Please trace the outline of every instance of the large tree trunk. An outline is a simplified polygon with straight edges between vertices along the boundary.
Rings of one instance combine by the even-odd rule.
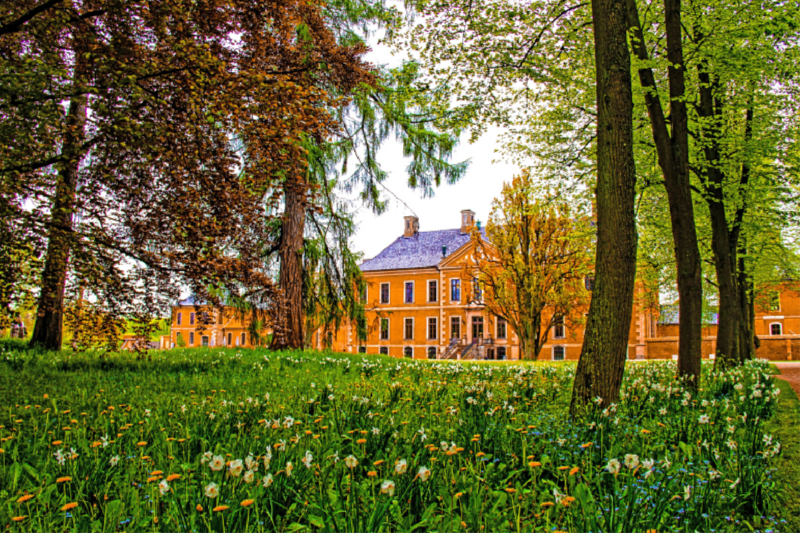
[[[73,218],[81,153],[81,146],[85,137],[86,113],[86,97],[75,97],[70,100],[62,149],[62,155],[66,157],[59,170],[49,229],[48,244],[43,272],[36,320],[31,340],[31,345],[49,350],[60,350],[62,344],[64,297],[73,226]],[[82,56],[78,52],[76,61],[75,74],[76,85],[80,84],[82,73]]]
[[[651,68],[639,68],[640,81],[645,90],[645,99],[660,166],[664,177],[669,206],[676,262],[679,300],[679,352],[678,375],[687,381],[689,386],[695,388],[699,386],[702,340],[702,291],[701,260],[697,239],[689,172],[688,131],[688,120],[685,101],[685,84],[681,29],[680,0],[665,0],[666,37],[669,63],[670,124],[671,135],[656,88],[655,78]],[[649,60],[635,0],[627,0],[629,23],[634,32],[632,43],[633,51],[642,62]]]
[[[706,200],[709,209],[712,232],[712,249],[715,266],[719,298],[717,341],[715,367],[725,369],[736,365],[739,361],[739,334],[740,310],[737,286],[735,254],[737,244],[731,241],[731,234],[728,224],[723,187],[723,171],[719,168],[720,158],[719,140],[721,133],[720,129],[721,103],[714,96],[715,85],[702,63],[699,72],[699,86],[700,104],[697,112],[706,122],[704,129],[705,184]]]
[[[572,416],[597,396],[606,405],[617,401],[625,365],[632,312],[636,268],[637,240],[634,207],[635,185],[635,167],[633,154],[632,87],[627,39],[627,24],[625,0],[592,0],[596,65],[597,119],[597,178],[596,193],[597,239],[595,284],[590,307],[582,350],[575,377],[571,405]]]
[[[754,359],[756,347],[755,344],[755,322],[754,289],[752,280],[748,275],[746,271],[745,257],[746,251],[746,243],[743,242],[740,248],[738,260],[739,277],[738,284],[739,297],[738,302],[741,319],[739,325],[739,356],[741,362]]]
[[[305,190],[300,180],[288,180],[285,185],[285,210],[282,223],[280,247],[279,246],[280,268],[279,287],[283,293],[285,318],[283,335],[274,335],[270,349],[302,349],[304,345],[303,322],[303,243],[305,219]]]

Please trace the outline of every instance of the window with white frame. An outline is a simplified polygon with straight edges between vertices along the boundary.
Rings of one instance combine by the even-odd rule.
[[[414,303],[414,281],[410,282],[404,282],[404,303]]]
[[[404,357],[407,358],[413,358],[413,348],[409,346],[405,346],[407,347],[404,347]]]
[[[380,340],[389,340],[389,318],[382,318],[380,324]]]
[[[559,316],[559,317],[554,318],[553,325],[553,339],[563,339],[565,336],[565,330],[564,321],[563,317]]]
[[[389,350],[388,347],[384,346],[381,346],[379,349],[379,353],[383,355],[387,355],[389,354]]]
[[[389,283],[381,283],[380,288],[380,304],[386,304],[390,303],[390,298]]]
[[[451,339],[460,339],[461,335],[461,318],[458,316],[452,316],[451,319]]]
[[[247,333],[243,332],[241,334],[241,346],[245,346],[246,342],[246,334]]]
[[[204,335],[204,336],[201,337],[201,343],[203,347],[208,347],[209,345],[209,337]]]
[[[461,279],[450,279],[450,285],[451,291],[450,298],[451,302],[456,301],[461,301]]]
[[[428,302],[438,302],[438,282],[435,280],[428,280]]]
[[[365,354],[367,351],[366,346],[359,346],[358,349],[358,353],[360,353]]]
[[[773,323],[771,324],[770,325],[770,334],[773,335],[782,335],[782,324],[780,323]]]
[[[413,339],[414,335],[413,336],[414,324],[414,318],[404,318],[404,339],[409,340]]]
[[[183,313],[179,312],[177,314],[177,325],[179,325],[179,327],[182,323],[182,314]]]
[[[507,339],[507,321],[502,317],[497,317],[496,324],[496,339]]]
[[[428,339],[438,339],[437,325],[437,321],[438,322],[436,317],[428,317]]]
[[[562,346],[554,346],[553,349],[552,357],[554,361],[561,361],[565,359],[565,348]]]
[[[194,332],[190,332],[189,335],[189,346],[194,346],[195,338],[195,334]]]
[[[505,360],[507,356],[506,353],[506,347],[502,346],[501,346],[497,348],[497,359],[500,360]]]
[[[427,350],[428,359],[436,359],[436,347],[428,347]]]

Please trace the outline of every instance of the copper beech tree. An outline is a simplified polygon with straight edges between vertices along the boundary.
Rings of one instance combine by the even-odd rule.
[[[4,74],[0,80],[0,107],[4,116],[0,133],[0,214],[24,230],[31,240],[45,240],[37,318],[32,343],[51,349],[60,349],[65,295],[69,286],[82,287],[111,313],[146,317],[158,312],[182,285],[190,287],[199,299],[218,304],[224,295],[250,295],[258,308],[276,311],[271,318],[284,316],[285,297],[275,286],[265,248],[278,245],[269,226],[279,218],[286,189],[302,199],[307,191],[306,147],[309,141],[321,142],[336,130],[332,115],[358,83],[373,83],[372,71],[360,58],[364,45],[340,46],[326,25],[319,2],[287,0],[266,3],[246,0],[156,2],[131,0],[54,0],[38,2],[8,1],[0,6],[0,53]],[[285,332],[280,319],[274,326],[278,338]],[[337,88],[335,96],[322,87]]]
[[[519,337],[523,358],[536,360],[552,329],[558,324],[573,326],[581,324],[589,303],[590,293],[587,289],[586,279],[591,273],[592,234],[589,222],[565,201],[555,196],[538,196],[530,172],[526,170],[503,187],[501,198],[495,199],[485,235],[476,227],[471,234],[474,247],[473,261],[465,263],[465,275],[473,278],[482,291],[484,304],[491,313],[507,320]]]

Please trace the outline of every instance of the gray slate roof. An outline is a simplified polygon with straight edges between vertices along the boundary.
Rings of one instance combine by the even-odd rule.
[[[435,231],[420,232],[414,237],[409,238],[399,237],[390,245],[373,258],[365,261],[360,266],[362,271],[396,270],[431,267],[435,266],[443,259],[442,246],[447,246],[447,256],[451,255],[458,249],[470,240],[470,234],[461,234],[460,229],[451,229]],[[481,229],[483,234],[485,239],[485,230]]]

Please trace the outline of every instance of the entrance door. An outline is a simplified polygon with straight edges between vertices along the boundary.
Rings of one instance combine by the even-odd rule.
[[[471,318],[472,324],[472,337],[473,341],[476,339],[482,339],[484,334],[484,326],[483,317],[479,316],[474,316]]]

